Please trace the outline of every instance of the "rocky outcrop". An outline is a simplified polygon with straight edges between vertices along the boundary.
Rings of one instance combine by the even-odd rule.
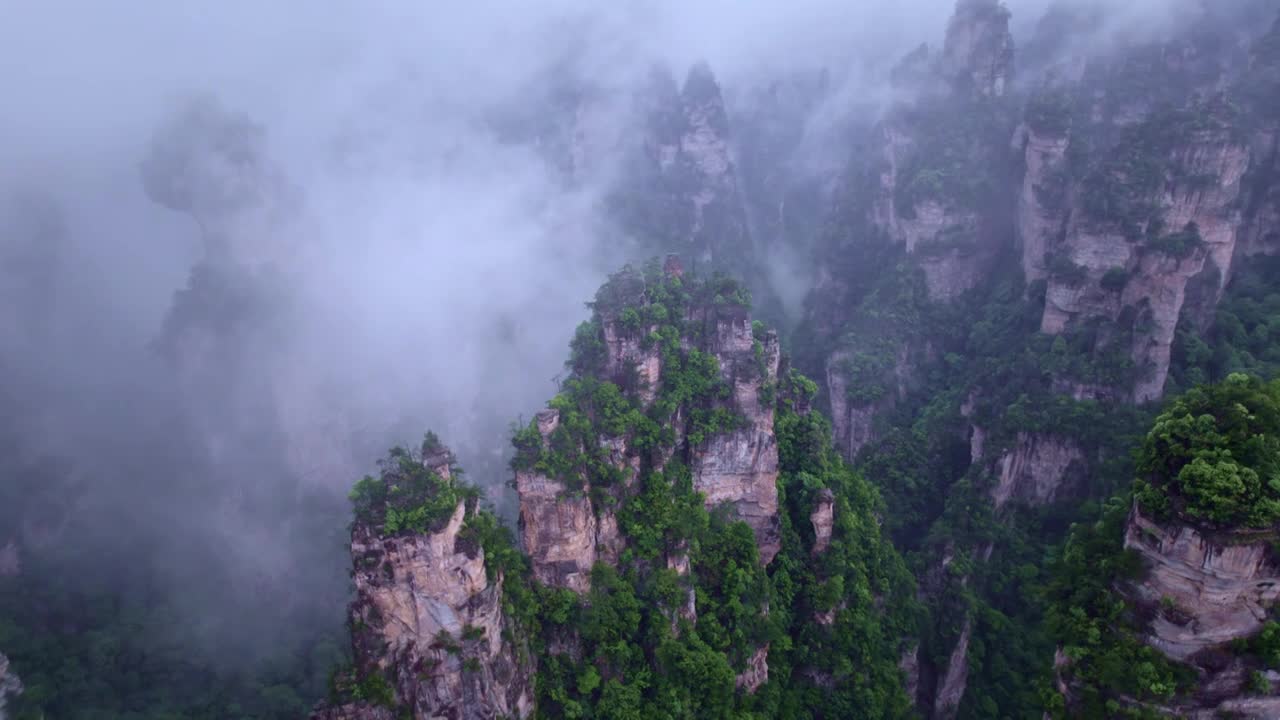
[[[1126,341],[1116,333],[1131,330],[1129,353],[1141,373],[1132,390],[1133,400],[1140,403],[1160,398],[1168,373],[1173,338],[1187,298],[1188,281],[1203,273],[1212,273],[1214,287],[1205,296],[1210,309],[1220,298],[1236,255],[1242,220],[1239,208],[1241,181],[1250,165],[1251,153],[1234,128],[1233,110],[1220,98],[1176,112],[1159,113],[1125,130],[1119,142],[1070,192],[1070,216],[1061,246],[1046,253],[1052,255],[1041,330],[1054,335],[1098,318],[1126,326],[1099,342]],[[1023,198],[1023,263],[1030,279],[1037,276],[1036,257],[1039,226],[1056,221]]]
[[[1003,96],[1011,79],[1014,51],[1013,39],[1008,27],[1010,12],[997,0],[959,0],[948,26],[940,67],[945,75],[964,90],[972,92],[982,97],[991,98]]]
[[[935,697],[932,717],[938,720],[948,720],[955,717],[967,686],[969,667],[967,655],[972,634],[972,618],[966,618],[959,637],[948,660],[945,671],[939,683]]]
[[[762,401],[764,388],[777,382],[781,349],[776,334],[771,331],[760,341],[755,341],[750,315],[744,307],[714,307],[693,312],[704,325],[710,352],[718,359],[722,378],[733,388],[729,406],[742,420],[737,428],[712,435],[701,447],[692,448],[692,468],[695,489],[704,494],[708,508],[725,505],[732,508],[734,517],[747,523],[754,532],[763,565],[770,563],[781,547],[777,498],[778,450],[774,430],[774,406]]]
[[[638,143],[631,150],[624,179],[612,192],[611,206],[622,228],[643,243],[642,253],[673,252],[690,259],[701,268],[717,267],[752,281],[759,276],[736,162],[732,151],[729,119],[719,84],[706,63],[700,63],[690,68],[682,87],[665,68],[654,69],[637,96],[634,112],[639,118]]]
[[[869,402],[856,397],[853,391],[861,389],[853,385],[848,375],[847,366],[853,354],[848,350],[836,350],[828,359],[825,371],[832,422],[834,444],[848,460],[853,461],[861,449],[876,439],[875,419],[893,407],[900,398],[905,397],[911,385],[915,368],[911,358],[911,345],[905,342],[897,346],[890,376],[884,381],[890,388],[883,396]]]
[[[1212,708],[1207,708],[1191,710],[1186,716],[1191,720],[1216,720],[1220,718],[1238,718],[1242,720],[1271,720],[1280,716],[1280,698],[1272,697],[1247,697],[1224,700]],[[1269,676],[1268,680],[1274,685],[1277,679]],[[1174,712],[1187,712],[1181,709]]]
[[[1063,437],[1033,433],[1018,433],[1011,447],[1002,453],[995,465],[998,480],[990,494],[997,510],[1012,500],[1035,506],[1043,505],[1053,501],[1071,489],[1073,467],[1082,475],[1084,468],[1085,456],[1075,441]]]
[[[429,532],[385,534],[380,527],[358,518],[352,532],[353,579],[357,596],[349,611],[357,675],[366,682],[378,677],[389,686],[397,708],[421,719],[442,717],[483,720],[528,716],[533,707],[531,662],[503,612],[503,576],[486,570],[483,549],[464,530],[469,514],[476,511],[466,501],[460,502],[440,528]],[[379,720],[393,716],[366,702],[326,709],[315,717],[331,720]],[[446,451],[426,455],[421,462],[448,482],[450,454]]]
[[[815,538],[812,551],[815,555],[823,553],[830,545],[833,530],[834,516],[834,495],[829,489],[823,488],[818,494],[814,509],[810,517],[814,532]]]
[[[6,710],[8,698],[20,694],[23,688],[18,676],[11,670],[8,658],[0,653],[0,720],[4,720],[8,717]]]
[[[1159,524],[1145,517],[1136,508],[1131,512],[1125,535],[1125,547],[1136,551],[1146,562],[1149,571],[1143,579],[1126,588],[1127,593],[1137,604],[1155,610],[1147,642],[1168,656],[1179,661],[1193,660],[1198,652],[1251,636],[1261,629],[1280,595],[1280,563],[1273,555],[1270,534],[1229,533],[1218,535],[1177,523]]]
[[[1068,139],[1065,133],[1035,128],[1025,124],[1019,128],[1014,146],[1021,145],[1025,166],[1023,181],[1017,199],[1015,227],[1021,248],[1020,254],[1024,275],[1028,283],[1047,278],[1046,258],[1062,234],[1067,216],[1065,197],[1067,179],[1065,161]]]
[[[753,693],[761,686],[768,681],[768,671],[767,658],[770,644],[766,644],[757,649],[747,661],[747,668],[735,677],[735,687],[749,694]]]
[[[692,472],[694,489],[704,495],[707,508],[728,507],[733,518],[747,523],[755,534],[762,564],[769,564],[781,547],[777,497],[778,453],[774,430],[774,408],[765,389],[777,383],[781,354],[776,332],[756,338],[748,310],[741,305],[713,303],[689,308],[685,325],[698,330],[683,342],[716,358],[722,380],[729,389],[728,397],[715,401],[739,419],[731,428],[714,432],[695,443],[686,438],[680,417],[675,418],[676,448]],[[532,561],[535,578],[544,584],[585,593],[590,587],[590,571],[596,562],[616,563],[624,545],[613,510],[593,504],[590,484],[571,490],[564,482],[531,469],[516,472],[515,483],[520,502],[520,530],[523,546]],[[597,306],[603,354],[603,376],[624,388],[634,388],[643,406],[651,404],[662,389],[662,357],[654,343],[642,340],[655,328],[627,329],[620,310]],[[598,443],[607,450],[610,463],[623,471],[626,479],[615,492],[629,493],[640,468],[640,455],[627,438],[599,438]],[[645,302],[643,279],[623,273],[606,286],[612,299],[623,307]],[[560,421],[557,411],[548,409],[535,418],[543,446],[547,448]],[[671,258],[664,269],[666,276],[682,276],[683,268]]]
[[[681,97],[686,125],[679,139],[677,158],[689,187],[694,190],[690,198],[693,208],[693,223],[690,229],[690,244],[708,263],[718,256],[725,261],[730,253],[741,253],[749,248],[750,239],[747,233],[745,210],[739,189],[735,165],[730,153],[728,120],[719,86],[707,65],[703,63],[693,66],[686,78]]]
[[[1280,673],[1258,667],[1257,659],[1239,651],[1237,644],[1255,636],[1271,617],[1280,594],[1280,560],[1274,556],[1275,530],[1206,530],[1176,518],[1159,523],[1144,515],[1135,502],[1126,521],[1123,546],[1141,557],[1147,570],[1140,578],[1117,581],[1116,588],[1145,627],[1145,642],[1172,660],[1187,665],[1198,676],[1193,688],[1162,705],[1125,696],[1118,702],[1161,716],[1207,720],[1221,717],[1274,718],[1280,710],[1280,697],[1276,696]],[[1074,688],[1069,679],[1071,661],[1060,648],[1054,662],[1058,688],[1070,703]]]
[[[678,619],[683,619],[692,623],[697,620],[696,590],[692,585],[687,589],[684,603],[677,609],[672,618],[673,630],[678,624]],[[687,550],[683,550],[677,553],[668,556],[666,560],[667,568],[675,571],[678,577],[687,578],[691,571],[691,565]]]
[[[533,471],[517,471],[515,479],[516,489],[520,499],[519,523],[523,548],[531,560],[535,579],[544,585],[567,588],[583,594],[590,589],[590,572],[600,555],[600,546],[611,546],[617,542],[617,522],[610,513],[599,519],[589,496],[589,486],[578,492],[570,492],[564,483]],[[535,416],[544,444],[559,425],[559,411],[548,409]]]

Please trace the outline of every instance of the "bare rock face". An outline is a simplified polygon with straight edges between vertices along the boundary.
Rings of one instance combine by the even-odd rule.
[[[904,247],[924,272],[930,298],[937,301],[949,300],[976,286],[984,276],[992,250],[983,216],[975,209],[944,198],[926,198],[913,201],[900,196],[900,185],[916,183],[918,177],[905,174],[918,161],[913,159],[927,138],[918,137],[918,131],[900,118],[892,117],[881,130],[881,152],[878,190],[871,206],[870,222],[894,242]]]
[[[7,718],[6,708],[8,697],[20,694],[23,688],[18,676],[10,668],[9,659],[0,653],[0,720]]]
[[[933,717],[942,720],[948,720],[955,717],[967,686],[969,666],[967,660],[967,655],[972,633],[972,619],[967,617],[958,640],[949,658],[946,669],[939,683],[933,709]]]
[[[1189,665],[1199,675],[1194,690],[1167,705],[1143,704],[1144,710],[1163,716],[1208,720],[1221,717],[1272,718],[1280,716],[1280,697],[1274,694],[1280,682],[1280,672],[1262,671],[1232,650],[1232,643],[1255,636],[1269,619],[1280,596],[1280,562],[1273,554],[1274,529],[1206,531],[1179,521],[1157,522],[1143,515],[1135,503],[1127,519],[1123,546],[1141,556],[1148,570],[1140,579],[1121,582],[1116,588],[1146,621],[1146,643],[1171,659]],[[1071,661],[1060,649],[1054,659],[1059,691],[1070,698],[1071,686],[1064,678]],[[1259,692],[1256,682],[1264,680],[1270,691]]]
[[[817,502],[810,518],[815,534],[815,539],[813,550],[814,555],[823,553],[830,545],[833,530],[834,516],[834,494],[828,489],[824,489],[819,493]]]
[[[1021,260],[1025,278],[1029,283],[1047,277],[1045,257],[1063,231],[1067,215],[1067,206],[1060,198],[1065,192],[1065,155],[1069,143],[1066,135],[1035,129],[1024,125],[1018,132],[1023,144],[1025,173],[1017,201],[1016,231],[1021,247]]]
[[[1013,39],[1008,27],[1010,12],[996,0],[959,0],[948,26],[941,65],[943,72],[967,89],[983,97],[1002,97],[1011,78],[1014,50]]]
[[[747,668],[735,677],[735,687],[749,694],[753,693],[761,686],[768,681],[768,671],[767,658],[770,644],[766,644],[757,649],[747,663]]]
[[[1231,535],[1213,538],[1194,528],[1177,524],[1165,526],[1151,521],[1135,509],[1130,515],[1125,537],[1125,547],[1135,550],[1148,562],[1149,574],[1129,590],[1135,602],[1158,611],[1150,626],[1149,644],[1175,660],[1186,661],[1202,650],[1250,636],[1260,630],[1280,595],[1280,565],[1272,555],[1269,536]]]
[[[1085,458],[1078,445],[1071,440],[1054,436],[1019,432],[1012,446],[1001,455],[995,466],[998,473],[998,482],[992,490],[992,499],[997,510],[1012,499],[1032,505],[1042,505],[1056,500],[1069,484],[1069,471],[1074,464],[1084,465]]]
[[[881,398],[870,402],[860,402],[850,396],[850,381],[844,368],[851,355],[848,350],[836,350],[827,361],[826,375],[831,411],[834,444],[848,460],[853,461],[861,449],[876,439],[875,418],[893,407],[898,399],[906,395],[914,374],[914,365],[911,361],[910,348],[906,343],[898,346],[892,370],[891,390]]]
[[[709,66],[701,62],[691,68],[681,86],[667,69],[655,69],[637,98],[635,112],[642,120],[638,134],[642,140],[621,187],[616,190],[622,227],[669,252],[677,252],[696,263],[713,265],[744,277],[754,277],[757,272],[739,170],[732,150],[729,120],[721,90]]]
[[[579,593],[586,593],[590,587],[590,572],[598,557],[600,523],[587,492],[571,493],[563,483],[536,472],[521,471],[516,474],[516,488],[520,498],[520,528],[523,548],[531,560],[535,578],[544,585],[567,588]],[[559,412],[549,409],[539,413],[536,419],[544,444],[559,424]],[[605,529],[616,533],[616,521],[606,523]]]
[[[764,385],[776,382],[780,360],[780,348],[776,335],[771,331],[762,343],[760,357],[756,354],[751,319],[744,307],[711,308],[700,318],[706,325],[709,349],[719,361],[722,378],[732,386],[731,407],[745,420],[739,428],[711,436],[701,447],[693,448],[691,466],[696,490],[705,494],[707,507],[712,508],[724,504],[731,506],[735,517],[751,526],[756,538],[762,563],[767,565],[781,548],[777,497],[778,453],[774,429],[774,406],[760,402]]]
[[[1247,720],[1269,720],[1280,716],[1280,698],[1274,697],[1249,697],[1224,700],[1214,708],[1194,710],[1187,716],[1193,720],[1213,720],[1226,717]]]
[[[1154,160],[1165,170],[1147,194],[1133,201],[1153,207],[1155,220],[1136,230],[1111,218],[1097,217],[1098,208],[1080,202],[1089,190],[1078,192],[1058,262],[1074,269],[1069,273],[1050,274],[1041,331],[1055,335],[1092,318],[1102,317],[1116,323],[1127,311],[1134,318],[1131,357],[1143,373],[1133,389],[1133,401],[1141,403],[1160,398],[1168,373],[1173,337],[1186,300],[1188,282],[1203,271],[1217,271],[1218,284],[1210,299],[1215,304],[1225,286],[1236,252],[1241,221],[1238,203],[1241,193],[1241,180],[1250,164],[1249,148],[1236,139],[1219,106],[1211,105],[1195,110],[1203,115],[1200,123]],[[1089,179],[1088,183],[1126,171],[1116,168]],[[1181,249],[1174,249],[1166,239],[1173,237],[1187,238]],[[1135,241],[1135,231],[1158,239]],[[1159,132],[1158,126],[1142,127],[1143,132]]]
[[[713,255],[744,251],[748,241],[745,211],[738,185],[736,168],[730,153],[728,141],[729,130],[727,116],[719,86],[707,65],[699,64],[690,69],[682,93],[686,127],[679,140],[679,153],[697,189],[691,197],[694,211],[691,242],[694,247],[703,249],[705,259],[711,260]]]
[[[410,710],[412,718],[487,719],[528,716],[533,708],[531,663],[512,639],[503,610],[503,578],[487,576],[482,548],[461,533],[469,512],[465,501],[459,504],[442,528],[434,532],[387,536],[366,522],[356,521],[352,536],[353,578],[357,596],[350,609],[356,665],[361,678],[379,674],[391,688],[398,707]],[[351,706],[324,709],[317,717],[350,720],[381,720],[394,715],[360,702]],[[445,451],[425,456],[423,464],[448,479],[450,455]]]

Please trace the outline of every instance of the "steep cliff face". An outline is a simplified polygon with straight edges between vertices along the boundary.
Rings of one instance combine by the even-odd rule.
[[[1066,152],[1069,141],[1064,129],[1030,124],[1023,124],[1015,137],[1015,147],[1021,145],[1025,166],[1023,182],[1017,197],[1016,222],[1017,238],[1021,246],[1021,262],[1024,275],[1028,283],[1047,278],[1046,257],[1050,248],[1056,247],[1063,232],[1068,213],[1065,201],[1066,183]]]
[[[766,717],[786,712],[764,706],[812,703],[808,685],[818,683],[846,708],[906,709],[896,668],[902,631],[912,613],[909,578],[880,535],[880,526],[868,508],[875,495],[832,451],[826,422],[810,409],[818,387],[786,366],[775,334],[750,318],[748,297],[739,283],[721,276],[698,278],[670,258],[614,274],[595,296],[590,320],[580,325],[571,346],[570,371],[549,407],[516,433],[513,465],[520,504],[520,536],[547,614],[541,622],[539,711],[554,715],[613,701],[621,686],[637,688],[631,704],[645,717],[684,712],[714,717],[724,707],[754,707]],[[797,576],[790,598],[780,593],[774,572]],[[870,617],[893,617],[893,630],[882,632]],[[856,652],[866,658],[853,673],[843,659]],[[873,589],[867,589],[860,573],[887,577]],[[649,694],[650,681],[670,689]],[[608,678],[603,697],[595,678]],[[869,679],[884,690],[865,691]]]
[[[378,479],[368,478],[357,488],[384,500],[359,509],[351,541],[356,597],[349,610],[356,664],[356,702],[323,710],[316,717],[328,720],[360,720],[397,716],[386,708],[418,718],[502,718],[527,716],[533,708],[532,664],[527,650],[503,612],[503,575],[486,569],[484,550],[467,524],[475,512],[475,500],[461,499],[451,507],[452,457],[447,448],[426,446],[421,456],[402,457]],[[407,511],[396,506],[399,495],[417,491],[424,479],[420,472],[428,473],[424,481],[437,484],[427,503]]]
[[[990,134],[1003,124],[998,105],[1012,76],[1013,42],[1008,26],[1010,13],[996,0],[961,0],[949,22],[945,41],[933,73],[950,87],[938,94],[925,80],[923,97],[912,107],[900,107],[884,125],[880,181],[882,193],[874,216],[883,231],[902,245],[923,270],[931,299],[942,301],[952,299],[975,286],[988,269],[1002,239],[1003,223],[998,220],[1000,205],[990,192],[1003,176],[1003,145]],[[949,111],[968,118],[957,123],[954,116],[943,126],[934,123]]]
[[[897,401],[906,396],[912,385],[915,367],[911,343],[905,341],[882,348],[882,353],[892,352],[892,360],[877,379],[887,386],[878,392],[871,392],[862,378],[856,376],[852,366],[860,360],[855,350],[843,349],[833,352],[827,362],[826,377],[835,444],[847,458],[853,459],[863,447],[874,441],[877,436],[875,423],[878,416],[893,408]]]
[[[730,154],[728,120],[720,88],[708,66],[700,63],[691,69],[685,81],[681,96],[685,125],[675,148],[675,159],[680,177],[676,184],[692,190],[693,223],[690,229],[690,245],[701,258],[709,262],[718,257],[723,265],[732,255],[751,247],[735,163]]]
[[[810,361],[810,370],[821,370],[825,380],[837,445],[850,460],[877,438],[876,423],[920,383],[917,371],[934,356],[934,349],[913,315],[916,304],[953,302],[983,283],[1012,231],[1010,202],[999,189],[1010,182],[1009,138],[1013,130],[1004,97],[1012,69],[1012,42],[1008,27],[1009,14],[997,1],[964,1],[958,5],[941,52],[931,54],[926,46],[906,58],[892,75],[906,100],[895,104],[865,139],[865,144],[834,194],[830,231],[819,246],[821,261],[808,321],[823,348],[821,357]]]
[[[1018,202],[1018,225],[1024,271],[1028,280],[1048,279],[1041,329],[1047,333],[1073,332],[1100,321],[1109,329],[1099,335],[1097,348],[1122,347],[1136,365],[1138,377],[1125,390],[1137,404],[1159,399],[1164,391],[1176,327],[1180,320],[1200,329],[1207,325],[1240,256],[1268,251],[1269,243],[1261,240],[1273,180],[1265,168],[1270,159],[1268,107],[1257,99],[1275,84],[1267,38],[1255,40],[1248,29],[1265,16],[1261,6],[1244,3],[1232,8],[1202,10],[1196,27],[1166,39],[1092,57],[1078,56],[1065,62],[1073,71],[1054,68],[1027,106],[1027,123],[1015,143],[1024,145],[1026,174]]]
[[[603,517],[598,517],[587,488],[582,492],[571,493],[564,483],[534,471],[517,471],[515,478],[516,490],[520,499],[520,525],[523,549],[531,558],[535,578],[544,585],[567,588],[579,593],[589,590],[591,569],[601,557],[602,546],[608,549],[616,540],[616,520],[611,512],[603,511]],[[559,427],[559,412],[549,409],[539,413],[535,419],[543,442],[549,444],[552,433]]]
[[[1140,373],[1133,389],[1133,399],[1140,403],[1160,398],[1168,374],[1171,344],[1186,298],[1188,280],[1208,270],[1218,279],[1208,301],[1216,303],[1235,256],[1241,220],[1237,204],[1250,159],[1249,149],[1237,139],[1227,105],[1209,104],[1188,111],[1153,118],[1134,127],[1116,151],[1119,155],[1100,163],[1073,194],[1075,199],[1065,238],[1053,256],[1041,329],[1052,335],[1100,317],[1117,324],[1126,310],[1133,329],[1130,354]]]
[[[1195,679],[1179,684],[1178,691],[1159,697],[1129,693],[1119,696],[1115,706],[1139,709],[1156,716],[1201,719],[1235,717],[1263,720],[1280,714],[1280,673],[1268,666],[1272,659],[1261,660],[1248,650],[1259,642],[1280,598],[1280,563],[1274,553],[1275,530],[1202,529],[1181,519],[1152,520],[1135,504],[1123,525],[1123,547],[1140,557],[1144,571],[1135,579],[1116,579],[1114,588],[1129,612],[1138,620],[1141,641],[1186,670],[1186,677]],[[1067,709],[1076,708],[1082,692],[1071,657],[1060,650],[1054,662],[1059,690],[1067,700]]]
[[[1008,502],[1016,501],[1035,506],[1042,506],[1055,500],[1071,488],[1073,473],[1077,478],[1085,469],[1086,458],[1076,442],[1070,439],[1035,433],[1019,433],[1010,448],[1004,451],[995,463],[994,469],[997,481],[990,494],[997,510]]]
[[[721,392],[704,407],[680,403],[673,407],[673,444],[656,464],[660,466],[676,457],[690,469],[694,491],[704,494],[706,508],[728,507],[733,518],[747,522],[755,535],[762,564],[767,565],[779,550],[777,489],[778,455],[771,390],[778,378],[780,351],[775,332],[756,336],[747,308],[721,298],[689,304],[681,321],[687,332],[676,340],[683,354],[691,351],[714,362]],[[583,593],[590,589],[590,570],[598,560],[614,565],[625,545],[613,507],[618,499],[634,492],[645,451],[632,433],[614,437],[590,437],[582,451],[597,457],[621,480],[608,488],[588,478],[554,477],[537,466],[517,470],[515,484],[520,500],[520,527],[524,549],[531,556],[535,577],[542,583]],[[640,321],[651,312],[644,280],[637,274],[623,274],[610,281],[611,298],[596,298],[597,315],[583,340],[597,345],[602,378],[635,393],[641,408],[652,411],[656,402],[681,392],[671,386],[662,345],[658,340],[659,326]],[[538,452],[556,452],[561,418],[559,410],[550,407],[536,416]],[[735,418],[706,432],[695,419],[709,414]],[[678,261],[669,259],[661,273],[678,284],[684,272]]]
[[[671,252],[689,259],[697,269],[717,268],[747,279],[753,288],[766,288],[748,226],[739,172],[733,151],[729,118],[719,84],[705,62],[691,68],[681,86],[664,67],[654,69],[636,95],[633,111],[639,141],[624,149],[624,175],[610,193],[609,206],[622,228],[643,243],[642,255]]]
[[[705,495],[708,508],[724,505],[732,508],[734,517],[745,521],[755,534],[762,564],[768,565],[780,549],[777,482],[778,476],[778,449],[774,431],[773,395],[765,388],[776,387],[781,357],[777,335],[771,331],[756,339],[750,316],[745,308],[712,308],[695,309],[693,316],[705,330],[709,351],[718,361],[721,379],[732,389],[725,405],[742,419],[733,430],[713,434],[691,452],[695,489]]]
[[[1135,454],[1137,476],[1130,503],[1127,496],[1109,501],[1098,523],[1075,529],[1064,553],[1064,576],[1049,593],[1060,598],[1050,612],[1062,652],[1055,662],[1065,713],[1091,714],[1101,706],[1143,708],[1157,716],[1212,717],[1235,711],[1246,717],[1273,717],[1279,705],[1275,611],[1280,595],[1280,560],[1276,555],[1278,489],[1260,478],[1275,477],[1279,444],[1273,435],[1280,422],[1280,385],[1233,373],[1222,383],[1198,387],[1170,401]],[[1139,661],[1141,669],[1136,676],[1111,665],[1124,656]]]
[[[818,555],[822,553],[829,547],[833,531],[834,513],[834,494],[824,489],[819,494],[813,510],[810,516],[810,521],[813,528],[815,538],[812,553]]]
[[[1156,613],[1151,621],[1149,643],[1173,659],[1186,661],[1202,650],[1252,636],[1261,630],[1280,594],[1280,563],[1273,555],[1270,533],[1229,533],[1212,536],[1187,525],[1152,522],[1135,507],[1125,530],[1124,547],[1135,551],[1145,560],[1149,571],[1140,582],[1129,587],[1131,601]]]

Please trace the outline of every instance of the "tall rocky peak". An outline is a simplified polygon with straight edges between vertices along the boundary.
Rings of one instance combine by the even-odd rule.
[[[1014,55],[1014,42],[1008,26],[1011,13],[997,0],[959,0],[948,26],[940,67],[941,71],[964,90],[989,98],[999,97],[1005,94],[1011,79]]]
[[[912,52],[894,71],[892,80],[910,94],[889,109],[850,168],[837,192],[826,236],[819,244],[820,265],[809,320],[825,351],[806,364],[825,375],[837,446],[851,459],[877,436],[875,423],[918,383],[917,369],[931,361],[935,350],[905,317],[887,321],[899,308],[885,312],[883,297],[892,296],[910,304],[955,302],[987,280],[1010,242],[1012,208],[1004,188],[1012,183],[1008,144],[1013,124],[1012,103],[1005,97],[1013,60],[1007,11],[998,2],[960,1],[950,25],[943,55],[930,58],[926,47]]]
[[[1202,327],[1209,321],[1241,255],[1265,250],[1254,239],[1273,180],[1259,166],[1268,162],[1268,140],[1249,131],[1263,118],[1255,103],[1260,51],[1244,52],[1240,24],[1206,13],[1203,23],[1168,40],[1089,60],[1087,70],[1075,80],[1050,82],[1032,96],[1015,143],[1023,149],[1025,172],[1017,207],[1017,227],[1026,279],[1047,281],[1042,331],[1053,334],[1076,331],[1101,319],[1113,330],[1098,337],[1099,352],[1109,347],[1127,353],[1137,370],[1131,386],[1116,389],[1140,404],[1162,396],[1178,323]],[[1265,49],[1265,39],[1251,44]]]
[[[1008,576],[1019,551],[996,541],[988,531],[1033,537],[1020,523],[1029,514],[1071,512],[1068,501],[1116,482],[1112,468],[1128,449],[1117,437],[1141,421],[1141,404],[1161,397],[1180,341],[1213,326],[1217,306],[1248,253],[1276,253],[1274,108],[1267,40],[1251,37],[1274,21],[1274,5],[1265,24],[1249,22],[1252,10],[1214,9],[1178,20],[1167,37],[1110,35],[1115,18],[1108,13],[1059,14],[1017,61],[1020,83],[1009,82],[1005,38],[1009,17],[995,2],[960,3],[939,57],[919,50],[895,70],[894,83],[912,98],[890,109],[850,168],[832,207],[806,329],[813,344],[799,362],[824,376],[836,445],[882,481],[904,543],[926,536],[926,567],[949,583],[924,584],[922,595],[939,619],[909,663],[920,706],[927,717],[982,716],[984,703],[1001,702],[1015,653],[984,618],[988,609],[1015,615],[1031,603],[1012,602],[994,577]],[[896,491],[901,478],[930,477],[919,489]],[[976,600],[960,608],[956,595]]]
[[[597,561],[615,565],[625,546],[614,507],[637,490],[641,474],[677,465],[688,470],[694,491],[703,494],[707,508],[727,507],[732,517],[748,523],[756,538],[761,563],[767,565],[779,550],[777,489],[778,455],[772,400],[779,374],[780,352],[776,334],[752,326],[745,290],[725,278],[702,281],[686,276],[680,262],[670,257],[662,269],[653,264],[644,273],[628,268],[612,277],[596,296],[592,320],[580,328],[574,342],[573,377],[567,382],[572,394],[602,380],[623,391],[654,421],[668,427],[658,448],[643,423],[609,427],[601,434],[581,431],[584,419],[564,395],[535,418],[518,448],[515,483],[520,499],[520,526],[524,549],[531,556],[535,578],[544,584],[585,592],[590,588],[590,573]],[[578,466],[566,453],[585,455],[593,461]]]
[[[503,718],[528,716],[533,705],[532,662],[521,635],[503,611],[503,572],[486,566],[483,527],[491,527],[494,520],[476,507],[479,493],[461,483],[450,452],[430,433],[417,453],[397,448],[381,464],[380,476],[362,479],[352,494],[356,509],[351,546],[356,597],[349,609],[355,663],[354,676],[344,680],[349,702],[320,710],[316,720],[377,720],[409,714],[412,718]]]
[[[1251,144],[1256,161],[1247,180],[1249,199],[1245,209],[1246,220],[1244,253],[1249,254],[1280,254],[1280,99],[1280,40],[1280,14],[1276,15],[1267,33],[1252,45],[1248,68],[1239,84],[1241,99],[1246,111],[1256,116]]]
[[[721,89],[709,66],[701,62],[690,69],[682,86],[666,68],[655,68],[637,95],[635,106],[641,137],[637,147],[632,147],[624,181],[611,193],[610,205],[623,230],[644,241],[643,254],[677,252],[705,272],[714,268],[746,279],[754,287],[765,288],[748,224],[739,171],[732,149],[731,129]]]

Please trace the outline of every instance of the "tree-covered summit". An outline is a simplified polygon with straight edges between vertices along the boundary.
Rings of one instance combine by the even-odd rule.
[[[1139,479],[1135,494],[1141,507],[1161,518],[1175,517],[1195,523],[1225,528],[1269,528],[1280,519],[1280,381],[1268,382],[1237,372],[1221,383],[1194,388],[1175,400],[1157,419],[1138,454]]]

